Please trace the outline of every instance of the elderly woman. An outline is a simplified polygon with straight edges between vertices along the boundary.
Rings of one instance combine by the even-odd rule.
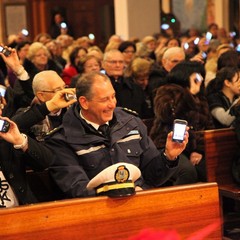
[[[75,76],[71,79],[70,87],[73,87],[73,89],[76,85],[77,80],[78,80],[83,73],[98,72],[100,72],[101,68],[101,60],[95,56],[93,55],[87,55],[86,57],[82,59],[79,63],[79,74]]]
[[[144,120],[145,119],[153,118],[154,114],[153,112],[153,108],[152,95],[148,88],[149,79],[149,75],[150,75],[152,69],[153,61],[145,59],[145,58],[136,57],[130,64],[126,70],[124,74],[128,77],[132,77],[133,81],[143,89],[145,97],[146,107],[143,116]]]
[[[46,70],[52,70],[56,71],[59,75],[61,74],[61,70],[51,58],[48,49],[42,43],[38,42],[33,42],[29,48],[26,58],[23,63],[23,66],[27,72],[29,76],[29,77],[26,82],[19,79],[16,80],[14,87],[14,102],[16,106],[16,108],[25,107],[29,106],[30,105],[33,98],[34,98],[34,94],[32,90],[32,81],[35,75],[41,71]]]

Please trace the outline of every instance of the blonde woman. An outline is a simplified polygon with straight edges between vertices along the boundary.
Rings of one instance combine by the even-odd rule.
[[[39,42],[35,42],[30,45],[27,56],[23,63],[23,66],[27,73],[28,73],[28,77],[25,79],[17,79],[14,85],[14,101],[16,105],[16,108],[25,107],[29,106],[30,105],[33,98],[34,98],[34,94],[32,90],[32,81],[35,75],[40,72],[44,70],[52,70],[56,71],[59,75],[61,74],[61,70],[51,58],[50,54],[46,46]]]

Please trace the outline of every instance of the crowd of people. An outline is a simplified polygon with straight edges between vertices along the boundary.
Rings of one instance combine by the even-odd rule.
[[[208,28],[211,38],[207,34],[190,31],[181,37],[160,33],[147,36],[142,39],[135,38],[124,40],[118,35],[110,36],[105,49],[101,49],[85,36],[75,39],[65,31],[57,31],[56,26],[51,33],[40,33],[32,42],[24,36],[2,45],[12,53],[7,56],[0,52],[0,83],[7,92],[1,94],[1,120],[9,122],[9,131],[0,132],[0,180],[6,187],[1,189],[0,207],[8,207],[38,202],[26,179],[26,169],[31,168],[37,172],[48,168],[52,177],[66,198],[96,196],[96,190],[87,188],[89,181],[111,165],[121,162],[135,165],[141,172],[141,177],[134,183],[137,190],[173,185],[187,184],[206,181],[205,162],[202,131],[209,129],[231,127],[237,119],[240,102],[240,80],[238,40],[232,37],[223,29],[218,28],[217,24],[211,24]],[[185,119],[188,125],[183,142],[172,141],[174,119]],[[153,120],[152,130],[147,129],[143,121],[147,119]],[[74,97],[65,99],[67,94]]]

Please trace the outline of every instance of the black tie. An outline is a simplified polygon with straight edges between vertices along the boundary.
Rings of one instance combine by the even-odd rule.
[[[106,137],[108,136],[108,134],[109,126],[106,124],[102,124],[104,125],[100,125],[98,129],[99,132],[102,132],[100,133]]]

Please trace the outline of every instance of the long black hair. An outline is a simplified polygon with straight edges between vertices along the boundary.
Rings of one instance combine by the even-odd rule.
[[[185,88],[190,88],[190,76],[194,73],[198,73],[202,75],[203,79],[206,79],[205,78],[205,74],[206,74],[203,64],[199,63],[201,62],[193,61],[188,61],[186,60],[179,63],[168,73],[167,78],[167,83],[180,85],[181,86]],[[200,92],[202,94],[203,94],[205,90],[204,89],[204,80],[203,81],[201,85]]]

